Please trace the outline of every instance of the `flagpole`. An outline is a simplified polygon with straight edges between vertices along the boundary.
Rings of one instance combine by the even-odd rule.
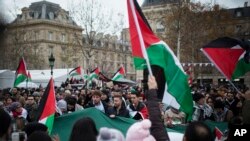
[[[234,88],[238,93],[241,93],[238,89],[232,82],[230,79],[229,82]]]
[[[130,2],[131,8],[135,23],[136,27],[136,29],[138,33],[140,44],[144,59],[145,59],[149,73],[150,76],[153,76],[152,70],[150,64],[148,57],[148,55],[145,48],[145,44],[144,44],[142,35],[138,20],[136,15],[135,8],[133,1],[134,0],[130,0]]]
[[[28,77],[26,80],[26,90],[28,86]]]

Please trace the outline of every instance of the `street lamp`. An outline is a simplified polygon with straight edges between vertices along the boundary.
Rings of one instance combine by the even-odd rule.
[[[51,68],[51,76],[53,76],[53,70],[55,59],[53,55],[53,54],[52,52],[49,58],[49,64]]]

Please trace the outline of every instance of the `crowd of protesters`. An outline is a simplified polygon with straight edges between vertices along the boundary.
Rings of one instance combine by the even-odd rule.
[[[57,111],[56,116],[59,116],[81,110],[91,107],[95,107],[109,117],[114,118],[117,116],[136,119],[144,122],[145,118],[150,120],[145,123],[149,129],[152,121],[152,127],[154,127],[157,120],[150,118],[150,108],[154,106],[148,106],[151,104],[142,88],[135,86],[129,88],[123,89],[117,85],[109,87],[105,86],[101,88],[95,85],[90,88],[82,87],[73,87],[73,85],[77,83],[66,82],[61,85],[61,87],[55,87],[56,98],[57,102]],[[243,87],[240,89],[236,90],[232,87],[227,85],[203,87],[196,85],[192,85],[192,93],[194,105],[193,119],[193,125],[187,128],[185,134],[188,134],[188,129],[192,130],[198,126],[207,129],[207,127],[200,122],[208,120],[219,122],[226,122],[231,123],[232,120],[238,119],[238,124],[250,124],[250,113],[246,110],[250,108],[250,92],[247,87]],[[34,124],[36,122],[39,103],[45,89],[41,87],[37,89],[14,88],[1,90],[0,95],[0,108],[10,116],[12,125],[11,128],[12,132],[17,131],[24,131],[30,128],[30,124]],[[159,118],[165,126],[170,128],[180,124],[187,124],[185,113],[173,107],[165,105],[157,99],[156,101],[159,112]],[[94,139],[88,139],[91,140],[96,140],[98,135],[97,130],[92,127],[94,131],[87,131],[87,129],[82,129],[82,131],[94,135]],[[103,134],[107,134],[113,130],[106,128],[101,130],[98,138],[101,139]],[[92,123],[91,119],[83,119],[83,121],[79,121],[79,125],[75,125],[72,129],[79,128],[84,128],[82,127],[77,127],[87,121]],[[75,140],[72,133],[70,139],[70,141]],[[2,139],[4,134],[1,128],[1,137]],[[153,137],[151,138],[158,138],[152,133]],[[210,134],[209,130],[204,130]],[[191,138],[186,135],[186,139]],[[60,140],[57,138],[52,138],[55,140]],[[37,124],[34,126],[42,126]]]

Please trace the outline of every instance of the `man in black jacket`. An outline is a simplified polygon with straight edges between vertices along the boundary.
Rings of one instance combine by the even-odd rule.
[[[115,118],[113,117],[118,116],[129,118],[130,117],[129,115],[129,111],[126,109],[125,104],[122,99],[122,96],[120,95],[114,95],[113,97],[114,105],[113,107],[109,108],[109,112],[108,113],[111,118]]]

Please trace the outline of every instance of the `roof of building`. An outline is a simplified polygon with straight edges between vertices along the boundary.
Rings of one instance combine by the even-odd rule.
[[[246,7],[248,6],[244,7],[241,7],[237,8],[227,9],[227,10],[232,16],[236,18],[239,18],[242,17],[240,18],[245,17],[250,17],[250,6]]]
[[[18,15],[17,14],[17,18],[15,21],[23,18],[23,16],[28,16],[24,12],[28,12],[28,15],[30,17],[33,19],[45,19],[49,20],[60,19],[64,20],[71,24],[76,25],[76,24],[69,15],[69,12],[61,8],[59,4],[54,3],[43,0],[44,1],[35,2],[30,4],[29,8],[26,7],[22,8],[22,14]]]
[[[152,6],[166,4],[171,4],[179,2],[179,0],[144,0],[143,5],[142,3],[142,7]]]
[[[61,9],[61,6],[60,8],[59,4],[52,3],[47,1],[41,1],[32,3],[31,4],[29,7],[30,11],[33,11],[30,13],[34,14],[34,12],[37,12],[39,14],[39,18],[41,18],[43,10],[42,11],[44,5],[45,7],[46,5],[45,9],[46,17],[44,18],[49,19],[50,19],[49,17],[49,13],[51,12],[55,14],[55,13]]]

